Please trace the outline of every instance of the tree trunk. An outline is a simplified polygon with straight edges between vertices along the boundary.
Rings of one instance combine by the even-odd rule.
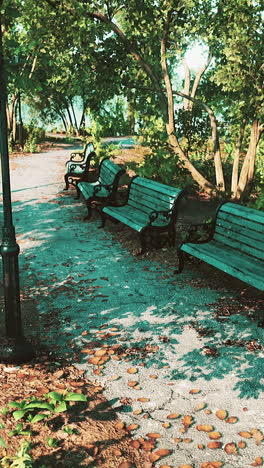
[[[21,93],[19,93],[18,96],[18,133],[18,140],[19,146],[23,149],[24,144],[23,139],[23,124],[22,117],[21,100]]]
[[[245,130],[246,124],[245,119],[241,125],[237,142],[234,157],[232,172],[231,191],[231,196],[232,198],[236,198],[237,188],[238,184],[239,168],[239,163],[242,146]]]
[[[186,60],[184,58],[182,61],[184,68],[185,73],[184,84],[184,91],[183,89],[184,94],[189,95],[190,95],[190,70]],[[189,110],[191,107],[191,101],[185,98],[184,97],[183,104],[183,109],[185,110]]]
[[[254,120],[252,124],[249,144],[247,152],[241,171],[238,185],[236,194],[236,198],[240,200],[250,193],[251,188],[254,176],[256,153],[258,144],[263,128],[258,120]]]

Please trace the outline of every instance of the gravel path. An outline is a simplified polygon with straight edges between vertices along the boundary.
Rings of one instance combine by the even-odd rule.
[[[84,203],[73,199],[74,191],[62,192],[64,165],[69,156],[70,146],[66,144],[64,149],[45,153],[13,157],[11,161],[11,177],[14,223],[21,252],[19,256],[21,291],[24,297],[34,297],[41,322],[41,340],[49,347],[73,360],[76,366],[85,370],[87,378],[103,388],[103,392],[126,425],[131,425],[131,432],[143,450],[147,440],[157,449],[165,449],[151,456],[156,467],[169,466],[177,468],[184,463],[196,468],[207,462],[217,461],[222,464],[204,466],[224,466],[228,468],[245,468],[253,463],[256,457],[263,457],[264,409],[263,351],[264,337],[263,329],[254,318],[254,301],[250,310],[228,316],[224,310],[219,312],[219,305],[224,301],[231,304],[237,291],[225,286],[209,289],[199,276],[199,271],[186,268],[183,274],[175,277],[172,267],[144,258],[139,260],[114,238],[111,228],[98,229],[99,221],[96,217],[86,224],[81,220],[86,213]]]

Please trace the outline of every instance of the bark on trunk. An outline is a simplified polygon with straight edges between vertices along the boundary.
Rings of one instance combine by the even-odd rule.
[[[263,128],[260,124],[256,118],[252,124],[249,144],[247,152],[241,171],[238,185],[236,194],[236,198],[240,200],[244,198],[250,191],[252,184],[254,176],[256,155],[257,148],[260,137],[262,132],[263,132]]]
[[[242,146],[245,130],[246,122],[244,121],[240,128],[239,134],[236,146],[234,158],[232,171],[231,192],[231,196],[232,198],[236,198],[237,189],[238,183],[239,169],[240,153],[241,155]]]
[[[190,95],[190,70],[186,60],[184,58],[182,61],[184,68],[185,73],[184,82],[184,91],[183,89],[184,94],[189,95]],[[185,98],[184,98],[183,102],[183,106],[184,110],[189,110],[191,107],[191,101]]]

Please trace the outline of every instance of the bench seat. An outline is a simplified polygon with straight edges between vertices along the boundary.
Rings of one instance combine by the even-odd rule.
[[[174,245],[175,241],[175,224],[177,216],[177,211],[178,203],[183,194],[183,190],[141,177],[136,176],[131,179],[128,189],[127,200],[123,204],[118,206],[109,204],[103,208],[101,213],[102,219],[102,228],[108,218],[121,222],[140,234],[141,248],[142,254],[146,249],[146,236],[152,238],[153,246],[157,239],[160,233],[166,233],[169,245]]]
[[[222,203],[217,211],[214,222],[211,236],[206,241],[200,242],[189,242],[181,244],[178,250],[179,260],[179,268],[178,272],[182,272],[184,262],[182,252],[196,257],[237,278],[263,291],[264,285],[264,213],[258,211],[253,209],[229,202]]]
[[[125,173],[125,170],[120,166],[116,164],[108,158],[104,158],[101,162],[99,168],[99,172],[98,179],[94,182],[86,182],[84,181],[78,182],[76,187],[77,193],[77,200],[82,193],[87,207],[88,213],[85,219],[90,219],[92,213],[91,208],[92,210],[91,204],[95,201],[105,202],[108,201],[110,202],[115,200],[116,195],[118,187],[119,180],[121,176]]]

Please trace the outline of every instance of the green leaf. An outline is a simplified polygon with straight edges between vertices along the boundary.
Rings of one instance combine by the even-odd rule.
[[[63,401],[59,403],[58,406],[56,406],[54,411],[57,413],[67,411],[67,406],[65,402]]]
[[[7,447],[7,446],[4,439],[0,436],[0,447],[8,448]]]
[[[82,401],[86,402],[87,401],[87,397],[85,395],[72,392],[68,392],[70,393],[67,393],[64,399],[66,400],[64,401]]]
[[[13,414],[14,419],[17,420],[21,419],[25,415],[27,411],[25,410],[16,410],[18,411],[14,411]]]
[[[63,395],[56,392],[48,392],[50,393],[46,394],[47,397],[55,401],[63,401],[64,397],[63,399]]]
[[[40,413],[36,415],[35,415],[31,421],[32,424],[40,421],[48,417],[48,415]]]
[[[24,402],[18,403],[20,402],[13,401],[9,403],[8,402],[8,406],[15,408],[23,408],[24,404]]]
[[[26,405],[25,409],[37,408],[42,409],[47,409],[51,411],[55,410],[54,409],[54,406],[51,404],[47,402],[41,401],[33,401]]]
[[[4,425],[0,423],[0,429],[4,429],[6,427]]]

